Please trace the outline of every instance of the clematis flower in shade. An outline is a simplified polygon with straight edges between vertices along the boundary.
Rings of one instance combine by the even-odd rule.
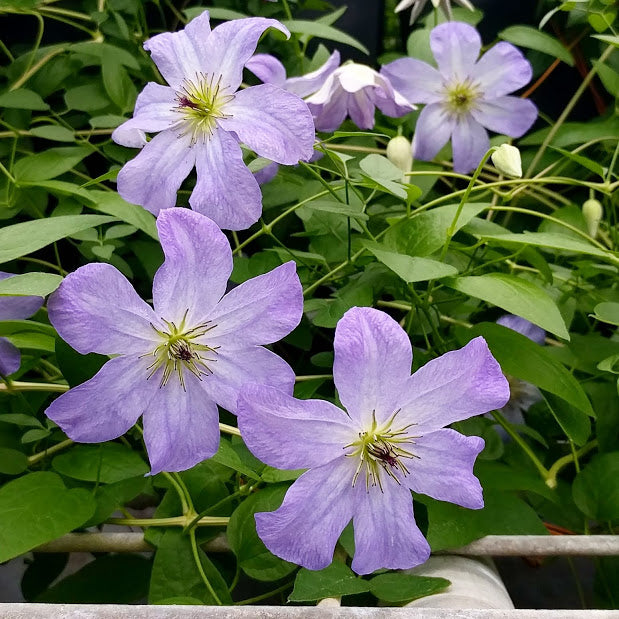
[[[414,105],[409,104],[403,96],[397,92],[387,78],[365,65],[350,62],[341,66],[332,72],[319,90],[305,99],[314,118],[316,130],[328,132],[336,130],[343,122],[348,115],[360,129],[371,129],[374,125],[375,106],[379,108],[385,115],[392,117],[400,117],[415,109]]]
[[[544,398],[536,386],[526,381],[507,375],[510,389],[510,399],[500,410],[509,422],[516,424],[521,424],[525,422],[523,413],[535,404]],[[496,323],[517,332],[540,345],[545,345],[545,332],[542,328],[519,316],[507,314],[497,319]],[[500,427],[499,432],[503,434],[504,430]]]
[[[401,0],[393,11],[397,13],[402,11],[412,6],[412,9],[410,17],[410,25],[412,25],[422,11],[428,0]],[[448,19],[452,19],[451,5],[450,0],[431,0],[433,6],[436,8],[440,7],[446,15]],[[469,0],[456,0],[460,5],[472,11],[474,10],[474,7]]]
[[[334,381],[344,410],[322,400],[299,400],[268,386],[246,385],[241,391],[237,413],[240,429],[248,448],[263,462],[282,469],[308,469],[289,489],[279,510],[256,514],[257,533],[270,551],[281,558],[315,570],[329,566],[338,537],[352,518],[355,538],[355,553],[351,568],[361,575],[381,568],[402,569],[417,565],[427,560],[431,549],[414,521],[411,490],[476,510],[483,506],[482,488],[472,472],[474,460],[485,444],[482,438],[465,436],[443,426],[503,406],[509,397],[508,384],[482,337],[475,338],[464,347],[431,361],[411,376],[412,351],[409,338],[397,322],[383,312],[370,308],[351,308],[338,323],[335,335]]]
[[[86,443],[106,441],[122,435],[143,415],[144,439],[153,472],[186,470],[215,453],[219,445],[218,404],[234,414],[240,385],[252,381],[292,392],[295,374],[284,360],[262,346],[283,338],[299,323],[302,311],[302,289],[292,261],[241,284],[224,295],[232,266],[231,249],[225,236],[212,220],[186,209],[161,210],[157,223],[165,260],[153,279],[153,307],[143,302],[123,275],[109,264],[91,263],[68,275],[48,303],[50,320],[62,338],[79,352],[114,355],[93,378],[63,394],[45,412],[73,440]]]
[[[312,119],[306,104],[298,97],[269,83],[239,90],[244,65],[253,54],[259,38],[267,28],[274,27],[289,36],[288,30],[275,19],[247,18],[224,23],[211,30],[207,11],[193,20],[180,32],[158,34],[144,44],[169,87],[150,82],[138,96],[133,118],[120,125],[112,134],[114,141],[125,146],[142,148],[141,152],[120,170],[117,181],[119,194],[127,201],[141,205],[155,214],[176,204],[176,192],[195,165],[198,179],[189,199],[192,209],[209,216],[221,227],[236,230],[245,229],[257,221],[261,212],[261,193],[257,181],[244,163],[239,142],[243,143],[260,155],[278,163],[290,165],[312,157],[315,133]],[[146,143],[145,133],[158,133]]]
[[[430,45],[439,69],[414,58],[401,58],[382,67],[381,72],[410,103],[422,103],[426,105],[419,115],[413,139],[413,155],[416,159],[431,160],[451,138],[452,144],[454,170],[459,173],[466,173],[475,168],[489,147],[489,139],[486,129],[513,137],[521,137],[537,119],[537,108],[530,100],[507,95],[528,83],[532,75],[531,65],[517,48],[507,42],[499,42],[478,60],[481,47],[481,39],[476,29],[466,23],[448,22],[438,26],[430,32]]]
[[[44,299],[38,296],[0,296],[0,321],[5,320],[19,320],[29,318],[42,306]],[[15,372],[19,369],[21,358],[20,351],[6,338],[0,337],[0,375],[7,376]],[[13,276],[13,274],[0,271],[0,280],[4,280]]]

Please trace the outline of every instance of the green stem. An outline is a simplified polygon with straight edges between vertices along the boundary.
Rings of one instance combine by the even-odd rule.
[[[267,599],[292,587],[293,583],[290,582],[266,593],[261,594],[252,598],[245,599],[235,603],[235,605],[247,605]]]
[[[156,518],[108,518],[105,523],[128,526],[153,527],[160,527],[174,526],[183,527],[196,526],[227,526],[230,517],[206,517],[192,518],[190,521],[187,516],[176,516],[178,517]]]
[[[164,471],[162,474],[169,481],[176,491],[179,497],[183,514],[187,515],[190,511],[189,504],[185,493],[183,489],[184,483],[183,486],[179,483],[180,479],[177,475]],[[195,513],[192,505],[191,507],[191,512]]]
[[[219,423],[219,427],[220,431],[231,435],[237,436],[241,436],[241,434],[237,427],[222,423]]]
[[[295,382],[305,382],[320,379],[332,379],[334,375],[330,374],[323,374],[319,375],[310,375],[296,376],[295,378]]]
[[[1,162],[0,163],[0,169],[11,182],[11,183],[16,184],[16,180],[13,176]]]
[[[24,382],[18,381],[12,381],[10,384],[0,383],[0,391],[12,392],[15,391],[19,392],[26,391],[58,392],[63,393],[69,390],[69,386],[65,384],[45,383]]]
[[[234,492],[196,515],[197,516],[186,525],[185,530],[190,529],[197,525],[199,526],[200,521],[211,512],[216,510],[220,508],[235,499],[242,493],[238,490]]]
[[[201,559],[200,557],[195,535],[195,529],[191,529],[189,533],[193,556],[201,578],[210,594],[213,598],[217,605],[221,606],[222,602],[214,590],[204,570]]]
[[[50,60],[57,55],[64,52],[64,47],[59,49],[53,50],[48,53],[38,62],[31,67],[29,71],[25,72],[20,78],[9,87],[9,91],[15,90],[19,88],[24,84]]]
[[[58,452],[74,444],[71,439],[67,439],[45,450],[32,455],[28,457],[28,466],[35,464],[46,457]]]
[[[566,466],[573,462],[578,469],[578,458],[595,448],[598,444],[598,440],[594,439],[582,447],[578,450],[575,450],[572,442],[572,453],[562,457],[555,461],[548,471],[546,483],[550,488],[555,488],[557,485],[557,477],[560,471]]]

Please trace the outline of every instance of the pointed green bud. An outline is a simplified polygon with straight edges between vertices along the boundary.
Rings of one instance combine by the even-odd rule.
[[[597,236],[598,228],[600,222],[603,216],[603,208],[601,203],[595,199],[589,199],[582,205],[582,212],[587,224],[588,232],[593,239]]]
[[[499,172],[508,176],[519,178],[523,177],[522,176],[521,158],[518,148],[506,143],[498,147],[496,151],[491,156],[492,161]]]
[[[386,157],[405,174],[411,170],[413,160],[412,155],[411,142],[403,136],[398,136],[391,139],[388,144],[386,150]],[[403,176],[403,182],[407,182],[407,177]]]

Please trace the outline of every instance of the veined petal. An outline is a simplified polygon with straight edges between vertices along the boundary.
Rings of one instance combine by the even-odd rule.
[[[309,101],[316,95],[307,100],[308,107],[314,118],[315,130],[327,132],[336,130],[344,121],[348,113],[348,105],[349,93],[340,88],[334,88],[331,92],[331,97],[323,103],[314,103]],[[325,90],[328,82],[321,88],[318,94]]]
[[[208,397],[230,412],[235,414],[240,390],[245,384],[254,383],[273,387],[281,391],[292,394],[295,378],[292,368],[279,356],[264,347],[257,346],[240,349],[227,349],[223,346],[209,357],[215,361],[208,364],[214,374],[202,377],[201,385]]]
[[[411,432],[422,436],[455,422],[502,407],[509,400],[509,385],[502,373],[499,365],[490,352],[486,343],[482,336],[472,339],[464,348],[449,352],[423,366],[409,378],[398,405],[402,408],[401,418],[416,424]]]
[[[285,88],[286,76],[286,71],[282,63],[276,58],[269,54],[255,54],[246,62],[245,67],[260,79],[263,83],[272,84],[281,88]]]
[[[157,315],[178,325],[185,315],[187,326],[194,326],[204,321],[225,292],[229,276],[232,270],[232,253],[227,239],[215,223],[206,217],[187,209],[175,208],[161,211],[157,221],[160,242],[165,255],[165,261],[155,275],[153,285],[153,303]]]
[[[538,344],[542,346],[545,342],[545,330],[522,317],[510,314],[506,314],[497,319],[495,323],[517,332]]]
[[[370,129],[374,127],[375,117],[375,106],[368,93],[364,89],[348,95],[348,112],[352,120],[357,127],[361,129]]]
[[[482,125],[477,122],[473,116],[464,115],[458,118],[455,124],[452,135],[452,147],[454,170],[456,173],[465,174],[474,169],[479,163],[490,146],[488,135]]]
[[[334,549],[339,537],[353,515],[353,495],[352,478],[354,474],[354,463],[342,456],[341,459],[305,472],[289,489],[280,508],[273,512],[255,514],[257,532],[267,548],[276,556],[314,570],[324,569],[332,562]]]
[[[148,362],[144,359],[132,355],[117,357],[107,362],[93,378],[61,395],[46,409],[45,414],[53,421],[72,439],[77,442],[92,443],[115,439],[129,430],[158,395],[159,387],[157,381],[148,381]]]
[[[371,420],[374,411],[378,424],[392,415],[396,409],[401,391],[410,377],[412,361],[412,349],[408,336],[395,320],[383,312],[367,307],[354,307],[346,312],[337,324],[334,343],[334,380],[341,402],[353,419],[363,421]]]
[[[187,177],[194,165],[195,159],[194,149],[191,148],[191,135],[180,135],[176,129],[161,132],[145,145],[139,153],[120,170],[117,180],[118,193],[129,202],[140,205],[156,215],[161,209],[176,206],[176,193],[183,181]]]
[[[511,44],[506,42],[499,42],[482,56],[473,69],[470,76],[480,87],[486,98],[492,98],[505,95],[525,86],[532,78],[532,67],[521,51]]]
[[[259,219],[262,207],[262,197],[259,185],[243,161],[241,149],[234,137],[226,131],[216,129],[204,144],[197,144],[194,148],[196,152],[196,160],[197,182],[189,201],[192,209],[210,217],[221,228],[233,230],[242,230],[248,228]]]
[[[340,54],[338,50],[335,50],[323,65],[314,71],[298,77],[294,77],[287,79],[283,87],[288,91],[300,97],[306,97],[317,91],[323,84],[326,80],[340,64]]]
[[[493,131],[513,137],[519,137],[528,131],[535,121],[538,114],[536,106],[529,100],[511,96],[504,96],[491,99],[483,99],[477,102],[476,107],[470,112],[474,119],[480,124]]]
[[[198,379],[189,372],[184,372],[185,390],[178,380],[171,380],[165,385],[158,389],[156,396],[151,402],[144,416],[144,438],[150,461],[152,475],[164,471],[183,471],[214,455],[218,448],[220,436],[218,423],[219,417],[216,404],[205,396]]]
[[[398,92],[409,102],[413,104],[418,103],[428,104],[437,102],[442,100],[441,92],[443,85],[442,76],[435,68],[424,62],[413,58],[400,58],[382,67],[381,74],[388,78],[394,89]]]
[[[156,335],[151,325],[156,322],[156,317],[151,307],[139,297],[127,279],[114,267],[105,263],[90,263],[69,274],[50,297],[48,303],[49,320],[62,338],[81,354],[85,354],[93,352],[105,355],[134,353],[141,354],[148,350],[156,339]]]
[[[441,429],[416,439],[410,450],[416,455],[415,459],[410,461],[409,474],[401,479],[414,492],[427,495],[435,499],[449,502],[472,509],[479,509],[483,507],[483,493],[479,481],[473,474],[473,468],[476,457],[484,449],[484,440],[476,436],[465,436],[451,429]]]
[[[0,336],[0,376],[7,376],[12,374],[18,370],[20,366],[21,357],[19,349],[14,346],[10,341]]]
[[[427,105],[421,112],[418,118],[412,142],[413,158],[426,161],[432,160],[441,149],[449,140],[455,125],[453,117],[446,112],[441,104],[436,103]]]
[[[383,485],[382,489],[377,486],[370,486],[367,490],[365,484],[359,483],[355,486],[355,509],[353,522],[355,541],[355,553],[351,567],[357,574],[369,574],[380,568],[397,569],[407,569],[425,562],[430,554],[430,547],[415,522],[412,497],[410,491],[389,478]]]
[[[43,305],[44,299],[38,296],[0,296],[0,320],[19,320],[28,318],[34,314]],[[0,281],[11,278],[15,274],[0,271]]]
[[[254,17],[224,22],[213,29],[205,44],[204,67],[203,71],[208,74],[222,75],[222,87],[230,89],[233,93],[241,85],[243,68],[254,53],[258,42],[264,31],[271,27],[281,31],[288,38],[290,34],[287,28],[277,20],[258,17]]]
[[[300,160],[308,160],[312,157],[315,135],[314,124],[308,107],[302,99],[275,86],[268,84],[263,84],[239,91],[233,100],[224,107],[226,116],[217,122],[223,130],[235,132],[239,139],[259,155],[281,164],[293,165]]]
[[[292,260],[269,272],[246,281],[228,292],[209,315],[209,320],[215,325],[209,333],[209,340],[224,347],[243,347],[273,343],[288,335],[299,323],[302,315],[303,307],[302,287],[296,271],[296,264]]]
[[[356,437],[354,429],[346,413],[329,402],[321,400],[299,400],[279,390],[261,385],[245,385],[241,388],[237,412],[239,429],[250,451],[265,463],[280,469],[292,469],[317,467],[343,456],[343,448]]]
[[[171,88],[154,83],[149,82],[138,96],[133,117],[116,128],[112,134],[112,138],[116,143],[129,147],[143,147],[146,142],[144,132],[154,133],[167,129],[179,120],[179,114],[173,110],[177,104],[175,91]]]
[[[448,79],[453,78],[464,80],[470,75],[479,56],[481,45],[481,39],[476,29],[468,24],[461,22],[447,22],[434,28],[430,35],[430,47],[437,62],[440,73]]]

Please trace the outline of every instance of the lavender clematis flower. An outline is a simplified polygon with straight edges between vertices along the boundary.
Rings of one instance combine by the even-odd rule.
[[[480,36],[472,26],[458,22],[448,22],[433,28],[429,42],[439,69],[414,58],[402,58],[384,66],[380,71],[409,102],[426,104],[418,119],[413,140],[413,157],[430,161],[451,138],[452,143],[454,170],[459,173],[467,173],[478,165],[489,146],[487,129],[513,137],[521,137],[537,119],[537,108],[531,101],[507,95],[528,83],[532,75],[531,65],[517,48],[506,42],[496,44],[478,60],[481,44]]]
[[[351,62],[343,65],[330,74],[320,89],[312,95],[305,99],[314,118],[316,130],[328,132],[336,130],[349,114],[354,123],[361,129],[371,129],[374,125],[375,106],[379,108],[386,116],[400,117],[417,108],[411,104],[395,89],[387,78],[365,65]]]
[[[468,345],[432,361],[411,376],[412,351],[409,338],[397,322],[383,312],[370,308],[351,308],[338,323],[335,336],[334,381],[346,412],[331,403],[319,400],[299,400],[267,386],[247,385],[241,391],[238,408],[239,427],[249,449],[266,464],[283,469],[309,468],[289,489],[280,508],[274,512],[255,514],[258,534],[269,550],[277,556],[315,570],[324,568],[331,562],[335,545],[347,522],[353,521],[356,551],[351,567],[361,575],[383,568],[409,568],[426,561],[431,550],[414,521],[411,490],[474,509],[483,507],[482,489],[472,470],[474,460],[485,444],[482,438],[465,436],[443,426],[503,406],[509,397],[508,384],[482,337],[475,338]]]
[[[510,398],[501,411],[508,421],[515,424],[521,424],[525,422],[523,414],[534,404],[544,399],[538,388],[530,383],[511,376],[507,376],[510,389]],[[545,331],[524,318],[515,315],[507,314],[497,319],[496,323],[517,332],[540,345],[545,345]],[[501,427],[500,431],[504,432]]]
[[[243,67],[253,53],[261,34],[272,26],[289,36],[288,30],[276,20],[261,18],[240,19],[222,24],[210,31],[208,12],[204,11],[179,32],[156,35],[144,44],[169,87],[150,82],[138,96],[133,118],[119,126],[111,136],[116,142],[125,146],[142,148],[141,152],[120,170],[117,181],[119,194],[128,201],[141,205],[156,215],[160,209],[175,206],[177,190],[195,165],[198,180],[188,202],[193,209],[212,218],[221,227],[236,230],[247,228],[258,220],[261,212],[261,193],[257,182],[243,161],[239,142],[243,142],[258,154],[279,163],[289,165],[311,158],[315,134],[312,119],[305,103],[296,96],[270,84],[265,84],[240,90]],[[144,132],[158,133],[151,141],[145,142]]]
[[[0,296],[0,320],[19,320],[29,318],[42,306],[44,299],[38,296]],[[19,368],[21,360],[20,351],[6,338],[0,337],[0,375],[7,376],[17,371]],[[0,280],[4,280],[13,276],[13,274],[0,271]]]
[[[217,452],[219,437],[217,404],[234,413],[240,385],[252,381],[292,392],[295,374],[285,361],[261,345],[277,341],[292,331],[302,316],[302,291],[294,263],[288,262],[263,275],[250,279],[224,295],[232,266],[231,249],[225,236],[212,220],[187,209],[163,209],[156,221],[165,259],[153,280],[153,307],[142,301],[122,274],[108,263],[89,263],[68,276],[48,301],[50,320],[60,334],[77,352],[116,355],[91,379],[57,398],[45,412],[75,441],[88,443],[114,439],[129,430],[143,413],[145,441],[153,474],[163,471],[186,470]]]
[[[397,13],[406,9],[412,6],[409,25],[412,25],[420,14],[427,2],[427,0],[401,0],[394,10]],[[448,19],[452,20],[452,14],[450,0],[431,0],[433,6],[436,8],[440,7],[446,15]],[[456,0],[460,5],[474,12],[474,6],[467,0]]]

